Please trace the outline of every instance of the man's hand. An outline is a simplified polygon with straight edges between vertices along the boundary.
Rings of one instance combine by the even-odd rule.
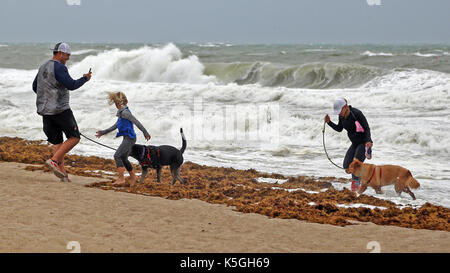
[[[324,119],[326,123],[329,123],[330,122],[330,118],[328,114],[324,117],[326,118]]]
[[[151,136],[150,135],[146,135],[145,138],[147,141],[150,140]]]
[[[101,132],[99,131],[96,132],[96,137],[99,138],[102,136]]]
[[[92,73],[90,70],[88,73],[82,75],[88,79],[88,82],[90,80]]]
[[[371,148],[373,145],[373,143],[371,142],[366,142],[365,146],[368,148]]]

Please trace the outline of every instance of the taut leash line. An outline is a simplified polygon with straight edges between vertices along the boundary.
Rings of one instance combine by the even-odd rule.
[[[118,150],[116,149],[111,147],[98,142],[88,137],[87,137],[81,133],[80,134],[80,135],[89,140],[97,144],[113,150]]]

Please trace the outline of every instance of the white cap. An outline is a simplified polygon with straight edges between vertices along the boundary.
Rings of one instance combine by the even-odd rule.
[[[57,43],[53,49],[52,48],[53,52],[57,52],[60,51],[67,54],[71,54],[71,50],[68,44],[63,42],[59,42],[61,43]]]
[[[334,108],[334,113],[335,115],[339,115],[342,109],[347,103],[345,99],[341,98],[334,100],[333,110]]]

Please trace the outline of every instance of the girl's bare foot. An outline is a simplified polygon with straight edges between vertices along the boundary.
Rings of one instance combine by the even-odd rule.
[[[134,173],[130,173],[130,177],[128,182],[130,186],[130,187],[134,187],[136,183],[137,179],[136,175]]]
[[[120,178],[118,179],[111,185],[116,186],[125,186],[127,184],[124,178],[120,179]]]

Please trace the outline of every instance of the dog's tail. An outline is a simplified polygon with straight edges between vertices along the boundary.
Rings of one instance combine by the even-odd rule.
[[[410,171],[408,171],[407,175],[409,176],[406,182],[406,185],[411,188],[414,189],[419,188],[420,186],[419,182],[413,177]]]
[[[183,130],[184,129],[180,128],[180,131],[182,139],[182,146],[180,150],[181,153],[183,154],[186,148],[187,144],[185,136],[183,132]]]

